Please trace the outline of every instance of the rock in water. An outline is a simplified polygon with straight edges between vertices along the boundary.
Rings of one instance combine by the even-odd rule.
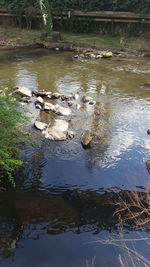
[[[68,102],[68,106],[72,106],[73,105],[73,101],[68,101],[67,104]]]
[[[112,52],[104,52],[106,53],[102,53],[102,57],[105,58],[110,58],[114,55],[113,54]]]
[[[147,169],[150,175],[150,160],[148,160],[144,163],[146,163]]]
[[[67,131],[66,138],[69,139],[73,139],[75,137],[75,133],[72,131]]]
[[[63,116],[69,116],[71,114],[71,110],[68,108],[67,108],[57,105],[56,111],[54,112],[58,115]]]
[[[64,100],[68,101],[72,99],[73,97],[73,95],[69,94],[67,95],[62,95],[61,99],[64,101]]]
[[[66,139],[66,134],[59,131],[56,131],[52,129],[51,132],[45,132],[45,138],[50,140],[61,141],[65,141]]]
[[[53,126],[47,128],[46,131],[43,132],[45,136],[45,138],[49,139],[50,140],[57,140],[62,141],[67,139],[65,131],[66,132],[68,128],[68,122],[67,122],[63,120],[55,120],[55,121],[53,125]]]
[[[52,93],[51,91],[33,91],[33,94],[38,97],[38,96],[45,97],[50,97]]]
[[[31,91],[27,88],[25,87],[20,87],[15,91],[17,92],[22,96],[29,97],[33,96],[32,95]]]
[[[53,127],[54,128],[57,130],[61,131],[62,132],[68,131],[67,130],[69,125],[67,121],[66,123],[66,121],[57,119],[58,120],[55,120]]]
[[[38,97],[37,98],[36,103],[41,104],[39,105],[43,105],[44,101],[42,97],[40,96]]]
[[[39,121],[35,121],[34,126],[38,129],[42,131],[47,128],[47,124]]]
[[[93,98],[89,96],[83,96],[82,100],[84,104],[85,103],[92,102],[93,100]]]
[[[52,93],[51,97],[55,99],[57,99],[61,97],[61,96],[62,95],[57,92],[53,93]]]
[[[93,105],[97,103],[93,100],[90,100],[88,103],[91,105]]]
[[[57,105],[54,105],[48,102],[45,102],[44,105],[44,110],[47,111],[56,111]]]
[[[74,96],[74,99],[77,100],[79,99],[79,94],[77,92]]]
[[[76,108],[78,111],[81,107],[81,105],[79,104],[78,105],[77,103]]]
[[[41,110],[42,108],[42,106],[40,104],[36,103],[35,102],[35,106],[36,108]]]
[[[88,148],[89,148],[92,140],[91,132],[88,130],[87,130],[83,133],[82,137],[81,142],[83,146],[83,147]]]

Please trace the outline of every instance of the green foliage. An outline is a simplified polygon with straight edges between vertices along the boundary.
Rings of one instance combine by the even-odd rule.
[[[75,10],[88,11],[108,11],[127,12],[131,12],[145,14],[150,13],[150,0],[125,0],[127,1],[119,0],[12,0],[0,0],[0,8],[3,7],[10,9],[17,14],[17,25],[21,26],[25,26],[29,29],[31,29],[33,21],[31,16],[38,10],[36,9],[40,10],[40,2],[42,2],[46,5],[46,9],[43,19],[44,22],[44,17],[47,18],[47,22],[44,26],[47,33],[51,33],[52,27],[53,26],[51,14],[51,9],[57,11],[61,15],[63,11]],[[71,31],[82,32],[86,32],[93,31],[92,25],[94,25],[94,28],[97,28],[97,25],[87,20],[78,21],[78,20],[71,17],[66,20],[66,22],[62,20],[55,22],[56,29],[58,24],[63,29],[67,28]],[[113,24],[111,26],[113,29]]]
[[[33,14],[37,11],[37,8],[39,8],[39,4],[37,0],[36,1],[32,0],[21,0],[23,1],[17,0],[1,0],[0,3],[0,8],[4,8],[3,7],[13,11],[17,14],[16,20],[17,24],[21,27],[22,27],[24,23],[28,29],[31,28],[31,18]],[[23,16],[24,14],[24,18]]]
[[[71,10],[71,9],[87,11],[120,11],[125,12],[125,11],[129,12],[146,13],[150,13],[150,1],[148,0],[125,0],[127,1],[119,0],[49,0],[49,1],[51,4],[52,8],[58,9],[61,10]]]
[[[0,96],[0,183],[2,183],[6,177],[10,183],[15,187],[15,183],[13,175],[14,171],[24,163],[20,160],[16,158],[17,154],[21,152],[20,145],[24,142],[26,141],[26,137],[24,133],[20,129],[22,124],[24,123],[26,119],[22,112],[19,111],[19,105],[17,101],[14,101],[14,97],[10,96]]]
[[[150,1],[148,0],[125,0],[127,1],[119,0],[48,0],[50,5],[53,9],[64,10],[72,10],[70,9],[89,11],[116,11],[144,13],[150,13]],[[1,0],[0,3],[0,7],[6,7],[11,9],[15,11],[19,14],[25,11],[25,10],[29,12],[29,13],[35,8],[39,8],[39,0]]]

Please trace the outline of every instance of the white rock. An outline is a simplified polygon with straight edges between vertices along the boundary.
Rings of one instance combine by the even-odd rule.
[[[45,138],[50,140],[65,141],[66,139],[66,134],[59,131],[57,132],[58,131],[53,131],[53,129],[50,133],[46,132],[45,134]]]
[[[79,94],[76,93],[74,96],[74,99],[77,100],[79,99]]]
[[[15,91],[17,92],[21,95],[23,96],[30,97],[32,96],[31,92],[28,88],[24,87],[20,87]]]
[[[42,109],[42,106],[40,104],[36,103],[35,106],[37,109]]]
[[[42,131],[47,128],[47,124],[39,121],[35,121],[34,126],[38,129]]]
[[[73,139],[75,137],[75,133],[72,131],[67,131],[66,138],[69,139]]]
[[[90,58],[96,59],[95,58],[96,56],[92,53],[90,54]]]
[[[37,101],[39,104],[43,104],[44,102],[43,98],[41,96],[37,97],[36,103]]]
[[[66,123],[66,121],[57,119],[58,120],[55,120],[53,127],[55,130],[59,130],[59,131],[63,132],[67,131],[69,125],[67,121]]]
[[[66,134],[65,132],[67,131],[68,127],[68,122],[67,122],[63,120],[55,120],[55,121],[53,125],[53,126],[47,128],[45,132],[44,131],[45,138],[52,140],[66,140],[67,136],[66,138]]]
[[[98,59],[104,57],[100,54],[98,54],[98,56],[97,54],[95,58]]]
[[[71,110],[67,108],[57,105],[56,111],[55,111],[57,115],[64,116],[69,116],[71,114]]]
[[[81,107],[81,105],[79,104],[78,105],[77,103],[76,108],[78,111]]]
[[[58,105],[54,105],[48,102],[45,102],[44,105],[44,110],[51,111],[49,110],[53,111],[56,111],[56,109]]]

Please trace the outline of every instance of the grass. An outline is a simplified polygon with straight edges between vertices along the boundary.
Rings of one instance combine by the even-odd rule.
[[[131,38],[123,36],[122,37],[118,36],[113,37],[111,36],[106,35],[94,34],[88,33],[90,34],[84,33],[82,34],[70,32],[60,32],[61,34],[61,40],[56,43],[57,42],[43,42],[41,39],[42,30],[29,30],[11,27],[3,28],[5,27],[0,27],[0,37],[1,41],[0,42],[5,41],[6,45],[8,42],[9,44],[14,43],[20,44],[25,43],[23,44],[43,43],[49,46],[50,47],[59,46],[57,47],[64,46],[81,46],[86,48],[87,47],[93,47],[114,49],[114,48],[118,49],[141,50],[149,50],[150,46],[150,40],[142,37],[133,37]]]

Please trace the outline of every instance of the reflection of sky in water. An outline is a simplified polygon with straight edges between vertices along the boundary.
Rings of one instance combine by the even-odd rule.
[[[75,77],[73,75],[69,74],[70,75],[64,75],[66,76],[62,77],[61,78],[56,80],[56,85],[57,91],[59,91],[61,93],[75,93],[79,91],[81,86],[79,81],[77,81]]]
[[[28,65],[26,66],[25,64],[21,63],[17,65],[19,66],[18,67],[16,75],[16,86],[23,86],[29,88],[31,90],[36,90],[38,87],[37,74],[35,74],[35,73],[28,70]]]
[[[130,102],[127,100],[123,100],[119,103],[116,102],[116,105],[112,102],[113,107],[112,108],[113,113],[112,120],[110,126],[112,129],[112,133],[109,145],[107,149],[104,153],[103,158],[99,161],[97,156],[96,164],[100,165],[101,167],[106,168],[104,167],[111,168],[117,166],[119,163],[119,161],[124,159],[124,154],[128,154],[128,158],[130,158],[130,153],[135,150],[139,155],[139,157],[143,157],[143,161],[149,157],[150,141],[150,136],[147,135],[147,130],[149,126],[149,121],[150,107],[147,102],[140,100],[138,101],[130,98]]]

